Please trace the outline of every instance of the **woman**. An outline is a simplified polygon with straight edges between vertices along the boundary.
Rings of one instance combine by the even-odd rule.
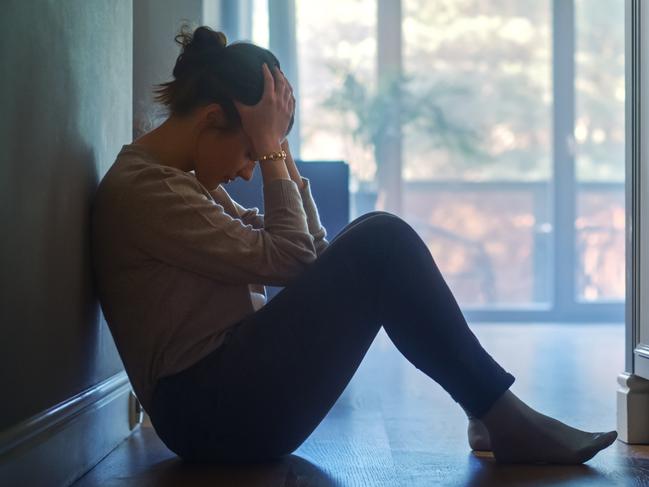
[[[160,437],[170,449],[186,460],[236,462],[272,459],[293,452],[322,420],[351,379],[382,325],[402,355],[439,384],[460,404],[469,418],[469,442],[473,449],[491,449],[498,463],[582,463],[616,440],[617,432],[591,433],[576,429],[531,409],[508,389],[515,380],[482,347],[468,325],[424,242],[404,220],[387,212],[369,212],[350,223],[332,242],[327,242],[307,180],[298,173],[285,138],[292,125],[295,100],[277,60],[269,51],[248,43],[226,44],[225,35],[202,26],[193,32],[182,31],[175,39],[183,46],[173,71],[174,80],[159,86],[156,98],[171,110],[164,124],[124,147],[98,187],[93,216],[93,247],[101,305],[134,389]],[[222,185],[238,177],[250,180],[257,160],[264,180],[265,215],[243,207],[231,199]],[[285,287],[267,304],[263,284]]]

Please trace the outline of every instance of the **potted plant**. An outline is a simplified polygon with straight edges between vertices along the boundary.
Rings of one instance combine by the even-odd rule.
[[[373,194],[371,204],[373,208],[379,193],[387,191],[386,170],[387,163],[380,149],[382,143],[400,137],[403,129],[410,127],[427,138],[430,149],[441,148],[453,151],[473,160],[486,157],[486,153],[482,148],[482,138],[480,129],[454,120],[448,113],[448,100],[458,96],[465,97],[471,95],[471,89],[466,86],[427,82],[423,83],[419,80],[399,74],[390,74],[382,76],[375,90],[360,81],[352,70],[338,66],[330,66],[341,80],[340,87],[330,92],[323,103],[324,108],[346,115],[351,114],[354,122],[351,132],[354,139],[373,151],[377,167],[376,179],[363,188],[359,187],[359,192],[368,192]]]

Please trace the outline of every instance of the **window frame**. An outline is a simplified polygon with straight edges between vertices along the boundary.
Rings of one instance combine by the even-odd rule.
[[[552,249],[551,255],[552,271],[550,296],[552,300],[547,304],[526,304],[519,307],[482,307],[462,306],[466,319],[482,322],[577,322],[600,323],[623,322],[625,314],[625,300],[602,300],[594,303],[578,300],[576,285],[578,268],[576,251],[577,235],[575,224],[578,183],[576,177],[574,146],[575,108],[575,0],[552,0],[552,75],[553,83],[552,128],[553,140],[552,145],[553,173],[551,181]],[[286,68],[290,70],[289,77],[294,80],[293,86],[298,98],[299,86],[297,71],[297,52],[295,0],[268,0],[268,9],[270,49],[277,53]],[[398,4],[397,12],[402,12],[400,0],[377,0],[377,16],[380,2],[390,2],[392,14],[388,17],[394,25],[386,25],[384,17],[377,25],[377,29],[387,29],[386,34],[401,32],[402,15],[394,15],[394,4]],[[400,64],[400,53],[395,54],[390,50],[377,49],[378,56],[391,56],[377,59],[377,66]],[[296,123],[289,139],[295,155],[299,158],[300,153],[299,104],[297,106]],[[244,20],[223,16],[224,21],[240,25],[252,25],[252,8],[239,8],[237,14],[250,16]],[[391,182],[390,188],[398,187],[398,208],[404,182],[400,171],[389,171],[395,180]],[[569,280],[556,269],[572,269]],[[222,4],[237,3],[230,0],[222,0]],[[399,159],[395,164],[402,165]]]

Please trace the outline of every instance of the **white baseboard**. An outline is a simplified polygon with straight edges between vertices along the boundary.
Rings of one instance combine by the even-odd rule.
[[[61,403],[0,433],[0,477],[2,485],[43,486],[69,485],[93,467],[132,432],[131,426],[137,427],[139,423],[134,423],[132,391],[126,372],[121,372]]]
[[[637,375],[630,374],[626,372],[618,375],[617,404],[617,424],[618,438],[626,443],[633,444],[649,444],[649,381]]]

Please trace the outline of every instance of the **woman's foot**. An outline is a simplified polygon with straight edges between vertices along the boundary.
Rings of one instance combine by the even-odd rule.
[[[488,431],[485,425],[479,419],[471,418],[469,420],[467,432],[469,444],[472,450],[487,451],[491,450],[491,445]]]
[[[592,458],[596,453],[612,444],[618,436],[616,431],[591,433],[574,428],[548,416],[542,414],[529,407],[508,390],[496,401],[489,411],[480,418],[488,432],[492,451],[497,462],[504,463],[528,463],[543,464],[547,463],[564,464],[580,464]]]

